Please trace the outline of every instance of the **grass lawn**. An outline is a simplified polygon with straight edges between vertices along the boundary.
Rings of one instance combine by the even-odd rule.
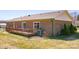
[[[30,37],[30,38],[26,37],[25,36],[15,35],[15,34],[12,34],[7,32],[0,31],[0,48],[5,48],[6,50],[7,48],[13,48],[13,49],[16,49],[16,48],[27,48],[27,49],[31,49],[31,48],[38,49],[38,48],[41,49],[41,48],[49,48],[52,49],[52,48],[60,48],[61,50],[62,48],[79,48],[79,33],[76,34],[74,34],[74,36],[72,37],[73,38],[73,40],[65,40],[65,38],[67,38],[67,36],[53,37],[54,38]],[[68,37],[69,37],[69,36]]]

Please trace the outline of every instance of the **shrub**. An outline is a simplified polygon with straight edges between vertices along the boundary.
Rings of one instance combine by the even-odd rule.
[[[64,26],[65,27],[61,30],[61,34],[65,35],[70,34],[69,25],[68,27],[65,23]]]
[[[71,23],[70,28],[70,33],[74,33],[75,31],[74,27]]]
[[[72,25],[68,25],[64,24],[64,27],[61,31],[62,36],[63,35],[67,35],[75,33],[77,30],[77,28],[71,24]]]
[[[74,25],[74,30],[77,31],[77,27],[75,26]]]
[[[77,28],[71,24],[70,27],[70,31],[71,33],[75,33],[77,30]]]

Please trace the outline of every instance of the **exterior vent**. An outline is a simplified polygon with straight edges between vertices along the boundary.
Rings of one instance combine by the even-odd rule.
[[[30,16],[32,15],[27,15]]]

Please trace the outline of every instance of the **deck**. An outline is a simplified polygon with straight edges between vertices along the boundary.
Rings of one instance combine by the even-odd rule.
[[[34,36],[34,33],[32,32],[26,32],[14,30],[12,30],[12,33],[21,34],[21,35],[30,36]]]

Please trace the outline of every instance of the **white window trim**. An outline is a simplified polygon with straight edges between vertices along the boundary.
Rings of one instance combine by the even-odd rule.
[[[33,28],[34,30],[35,28],[35,24],[34,26],[35,23],[39,23],[39,28],[40,26],[40,22],[36,21],[38,22],[33,22]]]
[[[27,22],[22,22],[21,24],[21,28],[24,29],[25,29],[23,25],[23,24]]]
[[[15,22],[13,22],[13,29],[15,29]]]

